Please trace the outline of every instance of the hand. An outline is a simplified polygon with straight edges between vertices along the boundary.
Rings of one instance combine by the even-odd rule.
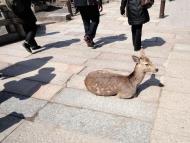
[[[102,12],[103,11],[103,7],[102,4],[99,3],[98,6],[99,11]]]

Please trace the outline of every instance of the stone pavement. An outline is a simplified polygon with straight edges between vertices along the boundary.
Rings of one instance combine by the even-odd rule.
[[[159,68],[159,73],[155,76],[147,75],[140,87],[141,91],[138,98],[127,100],[119,99],[116,97],[100,97],[87,92],[83,81],[88,72],[98,69],[110,69],[125,74],[129,73],[134,69],[134,64],[131,58],[133,51],[130,28],[127,22],[127,18],[120,16],[119,11],[120,1],[114,1],[104,5],[104,10],[101,15],[101,20],[95,41],[100,45],[95,49],[87,48],[83,40],[83,28],[80,16],[76,16],[73,20],[65,23],[46,24],[46,34],[38,35],[37,41],[46,48],[36,53],[31,55],[23,49],[20,42],[15,43],[0,47],[0,69],[4,76],[0,80],[0,142],[5,143],[151,143],[190,143],[190,114],[189,110],[190,106],[190,91],[189,87],[190,83],[190,21],[188,18],[190,6],[187,0],[174,1],[166,3],[166,15],[169,15],[164,19],[158,19],[160,1],[156,0],[155,5],[149,10],[151,18],[149,23],[144,25],[143,34],[143,44],[146,48],[146,53]],[[164,87],[159,87],[160,82],[164,84]]]

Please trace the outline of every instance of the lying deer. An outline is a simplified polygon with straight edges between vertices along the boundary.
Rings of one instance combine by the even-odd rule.
[[[142,55],[140,58],[136,56],[132,56],[133,59],[136,64],[134,71],[129,75],[127,76],[109,72],[108,71],[100,70],[94,71],[88,74],[85,80],[85,84],[88,90],[93,93],[100,96],[112,96],[116,95],[120,98],[131,98],[135,96],[137,87],[142,81],[144,78],[146,73],[149,72],[155,73],[159,71],[145,55]]]

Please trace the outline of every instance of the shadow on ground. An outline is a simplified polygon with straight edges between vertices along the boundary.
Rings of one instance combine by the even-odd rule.
[[[62,48],[67,47],[74,43],[76,43],[80,41],[80,39],[69,39],[71,40],[59,41],[47,44],[43,46],[44,48],[33,53],[34,54],[47,50],[53,48]]]
[[[4,84],[4,88],[0,93],[0,104],[12,97],[19,98],[19,100],[24,100],[31,97],[31,96],[39,90],[41,86],[48,84],[56,75],[52,73],[54,70],[54,68],[43,68],[39,70],[38,74],[36,74],[36,75],[21,79],[17,81],[15,80],[8,82]],[[6,92],[13,93],[9,95],[4,93],[6,93]],[[14,94],[18,94],[23,96],[18,96]]]
[[[4,117],[0,118],[0,133],[1,133],[15,124],[20,122],[21,120],[25,118],[23,114],[19,114],[15,112],[13,112],[9,114]]]
[[[111,36],[99,38],[96,42],[96,44],[95,48],[99,48],[105,45],[116,42],[121,41],[127,40],[127,38],[125,34],[121,34],[119,35]]]
[[[152,74],[150,78],[151,79],[149,79],[143,83],[138,86],[137,89],[136,97],[138,97],[141,92],[146,89],[152,86],[164,87],[164,84],[161,83],[160,80],[156,79],[155,74]]]
[[[24,100],[29,98],[41,88],[41,86],[42,86],[49,83],[56,75],[52,73],[54,70],[54,68],[43,68],[39,70],[39,73],[33,76],[21,79],[17,81],[14,80],[6,83],[4,84],[4,88],[0,93],[0,105],[7,100],[13,98],[13,97],[18,99],[20,100]],[[15,124],[19,122],[23,119],[25,119],[24,115],[16,112],[12,112],[12,113],[4,117],[0,118],[0,133],[4,131],[9,128]],[[27,96],[26,94],[18,93],[24,90],[24,91],[28,91]],[[45,77],[45,80],[41,82],[37,80],[41,79],[41,77]],[[28,119],[32,118],[34,117],[28,117]],[[30,83],[29,81],[30,79]],[[32,85],[32,89],[31,87]]]
[[[3,80],[7,81],[8,82],[4,83],[3,88],[0,92],[0,104],[12,97],[19,98],[21,101],[30,97],[40,89],[40,87],[44,85],[49,83],[56,75],[52,73],[55,69],[51,67],[43,68],[39,70],[37,74],[32,76],[21,79],[15,80],[10,81],[12,76],[13,77],[18,76],[24,74],[38,69],[47,63],[53,57],[43,57],[45,58],[40,58],[23,61],[19,62],[4,69],[0,70],[0,71],[2,74],[1,81],[4,82]],[[18,96],[17,94],[21,95],[23,96]],[[9,93],[11,94],[6,94]]]
[[[151,47],[160,46],[164,45],[166,42],[163,38],[159,37],[153,37],[150,39],[146,39],[142,41],[142,45],[144,49]]]
[[[2,79],[6,79],[13,76],[18,76],[23,74],[26,73],[33,71],[37,69],[38,69],[44,65],[50,60],[54,57],[51,56],[49,56],[47,57],[33,59],[31,59],[24,61],[18,62],[5,68],[0,70],[1,75],[2,73],[1,77]],[[24,68],[19,68],[21,69],[17,68],[20,66],[20,67],[24,66]]]

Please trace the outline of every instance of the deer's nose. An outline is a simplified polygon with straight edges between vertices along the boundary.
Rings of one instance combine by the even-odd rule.
[[[154,70],[157,72],[160,70],[157,68]]]

